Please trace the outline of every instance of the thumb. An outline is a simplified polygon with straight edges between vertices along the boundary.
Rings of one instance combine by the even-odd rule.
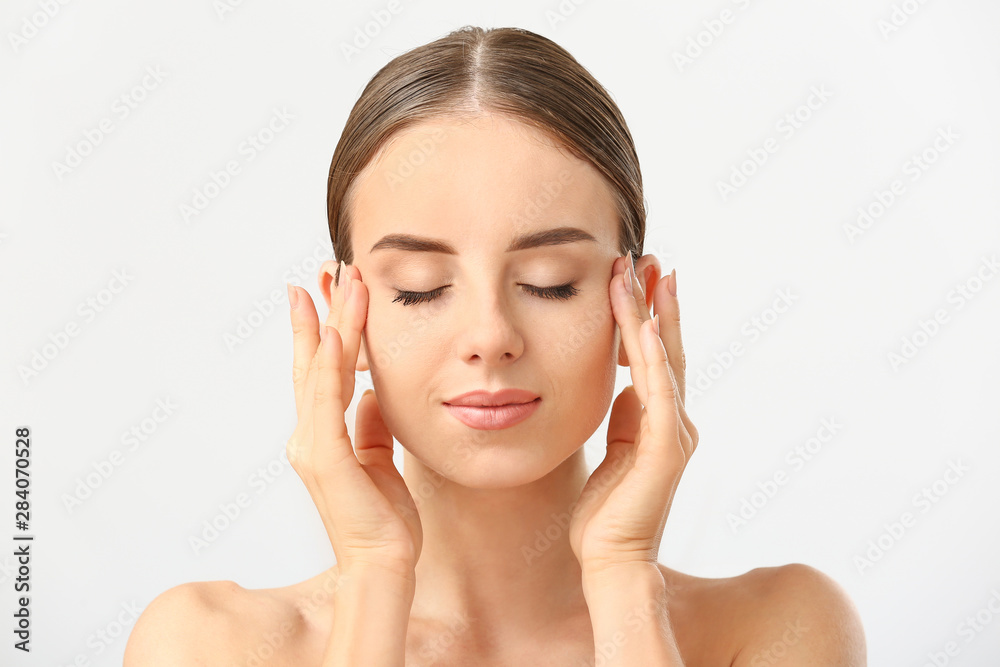
[[[358,460],[362,465],[384,465],[392,467],[393,441],[393,436],[383,420],[375,393],[372,389],[366,389],[359,400],[356,413],[355,444],[355,449]]]

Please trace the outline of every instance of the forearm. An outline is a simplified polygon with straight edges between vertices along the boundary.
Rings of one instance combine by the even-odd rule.
[[[415,587],[415,579],[375,569],[364,569],[340,573],[339,587],[334,600],[333,628],[324,654],[323,667],[353,667],[357,665],[376,667],[403,667],[407,628]]]
[[[583,581],[585,597],[589,608],[594,637],[596,656],[605,667],[644,665],[662,667],[684,667],[669,620],[667,610],[668,591],[663,576],[655,564],[638,564],[611,569],[597,573],[584,572]]]

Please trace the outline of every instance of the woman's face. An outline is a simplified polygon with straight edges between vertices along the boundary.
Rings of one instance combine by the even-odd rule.
[[[545,134],[515,121],[492,115],[459,120],[438,120],[417,125],[398,135],[358,178],[352,210],[354,259],[369,294],[364,350],[383,417],[394,436],[418,460],[451,480],[470,487],[506,487],[529,483],[547,474],[579,448],[603,421],[613,395],[619,337],[608,294],[613,262],[618,256],[618,218],[609,186],[595,167],[555,147]],[[541,397],[531,417],[503,429],[485,430],[466,425],[444,403],[473,390],[495,391],[506,388],[525,389]]]

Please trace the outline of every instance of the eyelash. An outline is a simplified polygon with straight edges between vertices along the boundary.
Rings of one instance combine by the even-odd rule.
[[[538,287],[522,284],[528,292],[540,298],[568,300],[580,292],[572,282],[563,285],[548,287]],[[397,295],[393,302],[402,302],[402,305],[407,306],[431,301],[439,296],[448,286],[443,286],[427,292],[417,292],[397,290]]]

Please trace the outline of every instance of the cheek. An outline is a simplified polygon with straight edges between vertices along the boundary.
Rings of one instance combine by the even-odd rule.
[[[589,407],[596,407],[614,387],[617,369],[617,331],[609,301],[594,298],[579,308],[566,313],[565,317],[554,317],[546,322],[545,329],[537,342],[545,347],[544,359],[553,377],[561,378],[561,393],[572,402],[585,401],[596,401]]]
[[[566,312],[565,316],[558,316],[546,323],[546,338],[554,351],[556,359],[565,364],[582,364],[590,366],[603,364],[605,355],[612,355],[616,327],[609,299],[590,298],[579,307]]]
[[[377,373],[391,374],[394,366],[407,364],[414,353],[414,349],[421,344],[427,332],[428,318],[413,314],[395,306],[370,303],[364,331],[373,377]]]

